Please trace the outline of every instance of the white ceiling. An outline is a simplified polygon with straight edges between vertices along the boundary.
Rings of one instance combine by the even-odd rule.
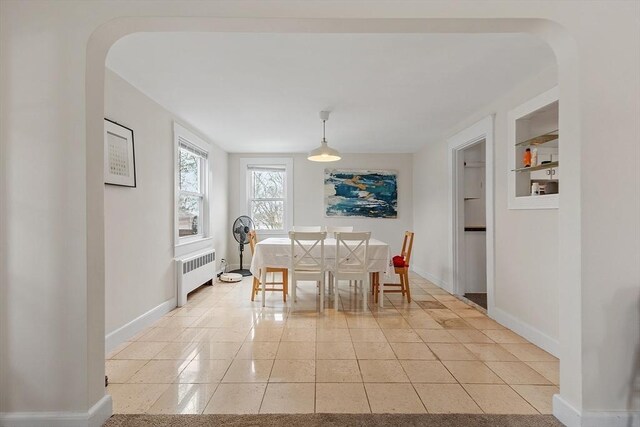
[[[520,82],[555,64],[553,52],[542,42],[528,35],[472,34],[278,34],[212,33],[139,33],[123,38],[114,45],[107,58],[107,66],[143,92],[229,152],[306,152],[320,144],[321,132],[320,110],[333,111],[326,127],[329,145],[343,152],[360,153],[415,152],[426,143],[444,137],[451,128],[478,109],[504,94]]]

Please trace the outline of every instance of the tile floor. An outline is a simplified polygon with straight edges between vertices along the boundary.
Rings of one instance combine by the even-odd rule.
[[[106,367],[115,413],[306,413],[319,412],[350,413],[551,413],[552,394],[558,392],[558,360],[421,277],[413,275],[411,279],[413,302],[407,305],[398,294],[387,294],[383,311],[369,301],[370,311],[365,311],[347,283],[341,283],[338,312],[333,309],[333,298],[327,298],[327,307],[322,315],[316,312],[315,284],[301,283],[295,312],[283,303],[281,293],[267,292],[267,307],[263,309],[259,301],[250,302],[250,281],[204,287],[191,295],[187,305],[170,313],[107,356]]]

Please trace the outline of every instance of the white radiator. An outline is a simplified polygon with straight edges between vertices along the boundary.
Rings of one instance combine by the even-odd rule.
[[[183,306],[187,301],[187,294],[207,282],[215,278],[215,250],[209,249],[209,250],[186,256],[182,258],[176,259],[177,285],[177,306]]]

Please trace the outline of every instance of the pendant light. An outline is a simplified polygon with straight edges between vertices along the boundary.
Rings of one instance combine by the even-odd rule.
[[[341,159],[341,157],[338,151],[329,147],[327,141],[325,137],[325,124],[329,117],[330,112],[326,111],[320,111],[320,119],[322,120],[323,128],[323,137],[321,142],[321,146],[309,152],[308,156],[308,160],[318,162],[328,162],[337,161]]]

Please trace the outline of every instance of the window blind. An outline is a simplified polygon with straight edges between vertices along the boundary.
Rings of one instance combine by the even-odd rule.
[[[205,151],[197,147],[191,143],[187,140],[182,138],[183,137],[179,137],[179,147],[193,154],[201,157],[207,159],[209,154]]]
[[[266,166],[256,165],[252,166],[250,165],[246,168],[251,171],[268,171],[281,172],[285,172],[285,166],[276,166],[278,165],[270,166]]]

